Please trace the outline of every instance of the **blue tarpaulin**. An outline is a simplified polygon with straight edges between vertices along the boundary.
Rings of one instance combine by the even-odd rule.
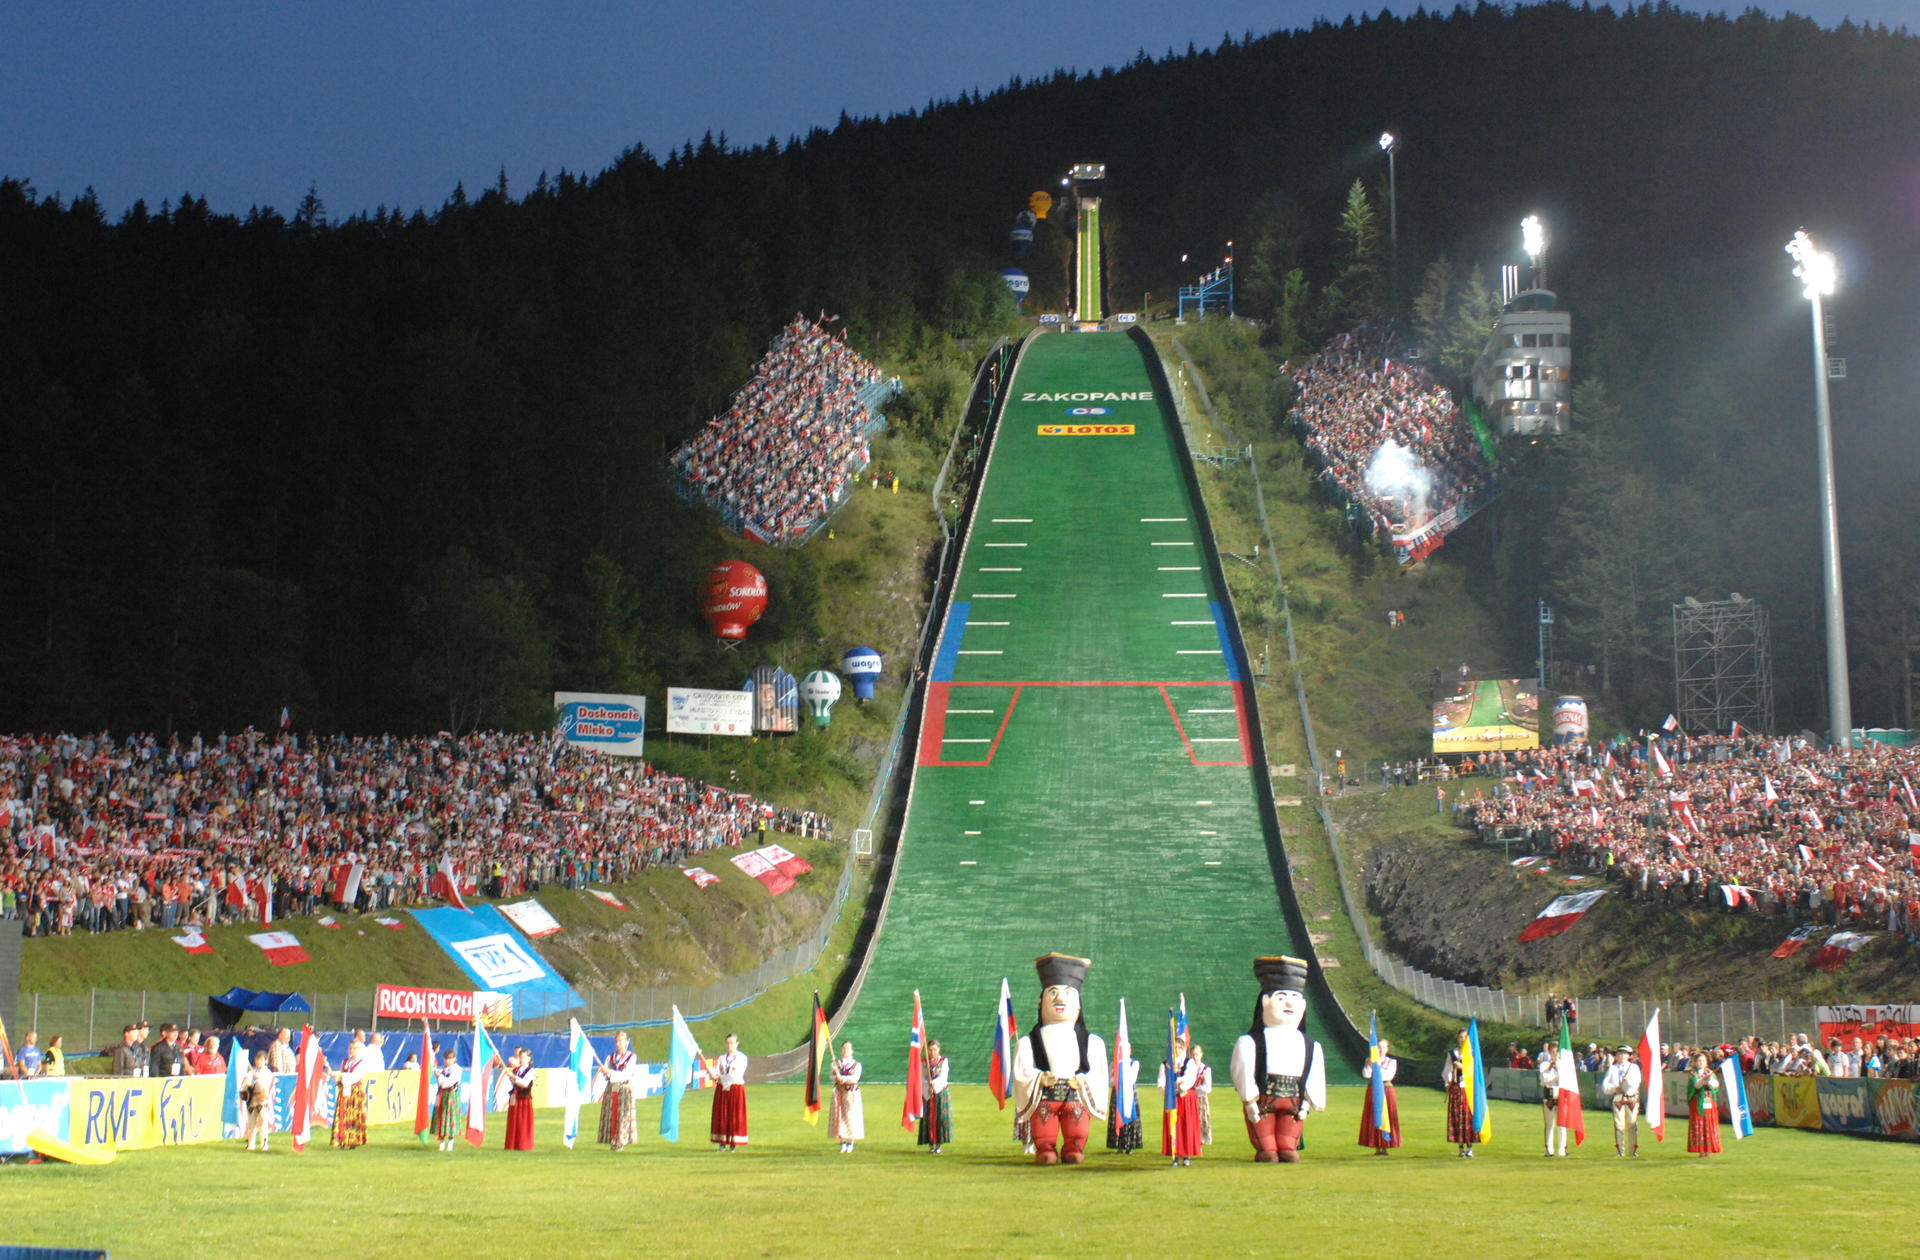
[[[232,1027],[238,1024],[243,1013],[311,1012],[312,1006],[297,993],[276,993],[250,990],[236,986],[221,995],[210,996],[208,1000],[212,1024],[217,1027]]]

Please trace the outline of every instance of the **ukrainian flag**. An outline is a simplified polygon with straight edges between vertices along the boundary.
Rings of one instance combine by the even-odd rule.
[[[1488,1101],[1487,1082],[1476,1018],[1471,1018],[1462,1050],[1462,1086],[1470,1102],[1473,1130],[1478,1141],[1484,1143],[1491,1137],[1491,1115]]]

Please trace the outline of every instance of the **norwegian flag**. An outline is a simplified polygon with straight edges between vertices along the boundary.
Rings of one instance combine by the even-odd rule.
[[[1772,958],[1783,959],[1791,956],[1801,948],[1816,930],[1815,925],[1808,924],[1795,928],[1789,934],[1771,953]]]
[[[908,1055],[906,1085],[901,1124],[903,1128],[914,1129],[921,1118],[925,1088],[924,1072],[925,1066],[923,1057],[926,1040],[920,992],[916,988],[915,992]]]

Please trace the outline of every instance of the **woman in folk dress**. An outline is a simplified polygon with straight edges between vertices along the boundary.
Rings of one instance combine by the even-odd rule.
[[[830,1068],[834,1090],[830,1113],[830,1133],[840,1144],[841,1154],[852,1154],[856,1142],[864,1139],[864,1109],[860,1089],[863,1067],[854,1056],[854,1046],[850,1041],[843,1044],[841,1056]]]

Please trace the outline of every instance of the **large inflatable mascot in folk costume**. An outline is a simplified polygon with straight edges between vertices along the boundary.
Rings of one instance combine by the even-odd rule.
[[[1041,991],[1035,1027],[1016,1046],[1012,1071],[1017,1121],[1030,1123],[1036,1165],[1083,1164],[1087,1142],[1094,1123],[1104,1124],[1107,1107],[1108,1062],[1105,1044],[1099,1036],[1089,1034],[1082,1011],[1081,990],[1091,961],[1053,952],[1035,960]]]
[[[1306,1007],[1304,994],[1309,971],[1307,961],[1284,955],[1257,958],[1253,964],[1260,994],[1251,1027],[1234,1045],[1230,1066],[1231,1079],[1239,1096],[1257,1163],[1298,1163],[1302,1121],[1311,1111],[1325,1108],[1324,1062],[1320,1043],[1308,1041],[1300,1030]]]

